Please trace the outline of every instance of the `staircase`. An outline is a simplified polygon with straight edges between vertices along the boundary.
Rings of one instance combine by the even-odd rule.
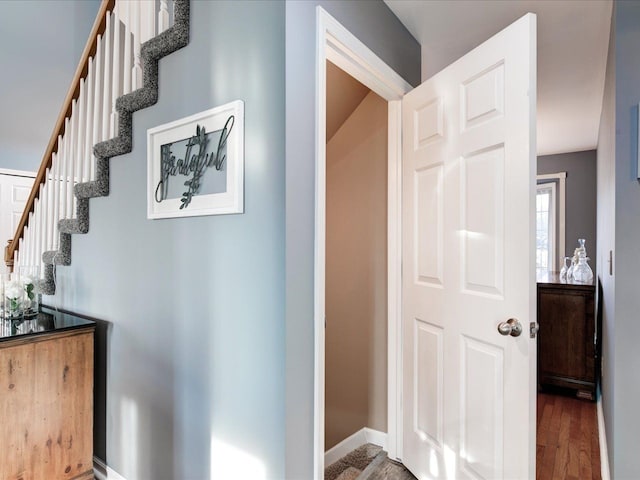
[[[151,0],[103,0],[93,29],[60,116],[53,133],[26,206],[14,237],[5,250],[5,263],[16,272],[21,266],[41,267],[40,292],[46,295],[55,295],[55,267],[71,265],[72,235],[88,233],[90,223],[90,199],[109,195],[109,164],[112,157],[132,152],[132,117],[134,112],[155,104],[158,99],[158,63],[161,58],[187,45],[189,41],[189,0]]]

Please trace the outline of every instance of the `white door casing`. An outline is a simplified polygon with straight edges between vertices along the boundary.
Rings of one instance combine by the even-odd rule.
[[[536,16],[528,14],[407,94],[403,101],[402,307],[403,337],[403,462],[420,480],[430,478],[516,479],[535,478],[535,388],[536,342],[529,337],[529,322],[535,321],[534,201],[535,193]],[[518,337],[500,335],[496,325],[512,317],[519,319],[524,332]]]
[[[33,185],[35,174],[30,172],[0,170],[0,255],[4,260],[4,250],[8,240],[13,239],[14,235]],[[0,273],[6,272],[6,266],[3,260],[0,269]]]
[[[403,95],[411,89],[410,85],[367,47],[321,7],[316,8],[317,17],[316,32],[316,152],[314,294],[314,444],[313,475],[316,480],[324,479],[325,337],[325,297],[326,167],[326,60],[330,61],[383,98],[388,101],[388,219],[388,239],[387,243],[388,259],[388,329],[387,333],[388,365],[387,373],[388,387],[387,449],[391,458],[399,457],[402,450],[400,395],[402,391],[399,355],[401,346],[400,323],[400,273],[401,229],[400,225],[401,153],[401,102]]]

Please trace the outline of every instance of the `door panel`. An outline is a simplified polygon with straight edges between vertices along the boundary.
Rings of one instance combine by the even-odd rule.
[[[4,250],[8,240],[13,238],[20,220],[34,181],[33,177],[0,174],[0,253],[0,257],[4,258]],[[0,267],[0,272],[6,272],[6,267],[3,260]]]
[[[513,317],[519,320],[524,329],[535,319],[534,211],[535,159],[535,16],[527,15],[406,95],[403,106],[403,462],[420,480],[430,478],[514,479],[535,477],[535,343],[526,332],[517,337],[499,335],[497,324]]]

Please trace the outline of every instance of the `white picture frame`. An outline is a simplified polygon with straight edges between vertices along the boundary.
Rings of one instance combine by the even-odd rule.
[[[147,130],[147,218],[151,219],[243,213],[244,205],[244,101],[237,100],[226,104]]]

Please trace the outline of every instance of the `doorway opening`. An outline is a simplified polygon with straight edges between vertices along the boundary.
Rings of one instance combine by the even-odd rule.
[[[411,86],[333,18],[319,6],[317,10],[318,22],[316,105],[316,215],[315,221],[316,243],[314,264],[315,282],[314,342],[315,346],[314,391],[314,477],[318,480],[324,478],[325,456],[325,364],[326,343],[325,319],[327,319],[326,294],[327,198],[327,131],[327,60],[380,97],[387,107],[386,188],[386,291],[386,354],[382,353],[383,358],[378,367],[386,370],[386,389],[382,389],[386,397],[386,448],[390,458],[398,458],[401,451],[401,418],[398,383],[401,378],[398,371],[399,366],[400,318],[399,314],[400,292],[400,137],[401,112],[400,101],[403,95],[410,90]],[[377,410],[384,408],[383,404],[377,403]]]
[[[388,106],[385,100],[327,60],[326,185],[325,382],[325,480],[333,480],[341,476],[361,474],[367,462],[380,453],[377,447],[386,448],[387,426],[387,158]],[[362,445],[370,445],[363,450],[364,456],[353,462],[337,461]]]

